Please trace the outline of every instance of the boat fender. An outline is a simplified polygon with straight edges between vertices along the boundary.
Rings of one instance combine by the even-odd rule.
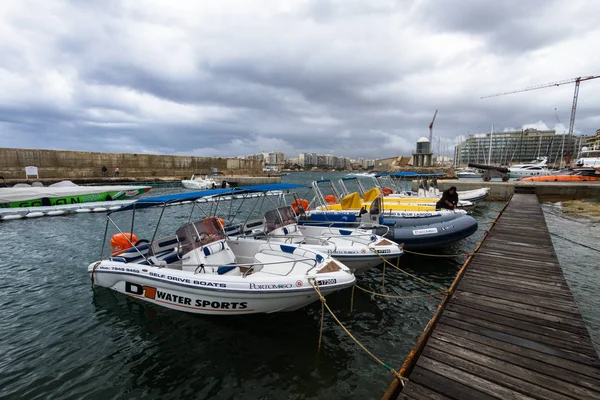
[[[138,239],[136,235],[128,232],[118,233],[112,236],[110,241],[111,249],[111,254],[114,255],[118,254],[132,247],[132,243],[137,243]]]
[[[388,196],[393,193],[393,190],[391,188],[387,187],[383,187],[382,190],[382,192],[384,196]]]

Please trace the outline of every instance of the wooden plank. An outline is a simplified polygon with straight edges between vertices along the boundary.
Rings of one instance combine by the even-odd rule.
[[[466,296],[452,298],[452,304],[462,305],[490,313],[507,316],[509,317],[560,329],[577,335],[584,336],[588,335],[588,330],[584,327],[578,327],[568,324],[564,324],[559,322],[551,315],[546,314],[524,309],[522,307],[510,306],[479,300],[478,301]]]
[[[529,247],[519,246],[511,246],[510,249],[511,253],[516,254],[520,254],[525,255],[529,254],[537,256],[541,256],[550,258],[554,257],[555,252],[552,246],[546,242],[546,246],[540,243],[538,245]],[[489,249],[500,251],[506,251],[508,246],[504,243],[498,242],[493,238],[487,242],[485,247]]]
[[[485,285],[492,286],[502,286],[511,289],[519,289],[519,291],[525,291],[525,293],[530,293],[530,291],[534,290],[541,293],[554,292],[564,298],[568,298],[565,302],[570,304],[573,308],[575,306],[573,302],[573,296],[567,287],[562,287],[561,290],[554,290],[554,286],[545,285],[546,286],[541,288],[530,284],[534,282],[530,279],[519,279],[515,276],[501,274],[503,273],[494,274],[487,271],[471,270],[465,274],[463,280],[470,282],[480,282]],[[538,285],[544,285],[543,283],[538,283]]]
[[[450,398],[443,395],[411,381],[405,387],[402,391],[400,398],[401,399],[429,400],[451,400]]]
[[[564,307],[560,302],[552,302],[551,296],[539,296],[532,294],[525,296],[521,293],[516,293],[509,291],[505,291],[465,282],[456,294],[469,293],[476,295],[485,296],[486,300],[508,305],[515,305],[519,307],[523,307],[540,312],[543,312],[563,318],[571,319],[573,324],[577,326],[585,326],[579,315],[570,307]]]
[[[510,333],[502,332],[472,323],[456,319],[441,317],[440,323],[475,333],[480,335],[499,340],[518,346],[526,348],[550,355],[556,356],[568,360],[594,367],[600,368],[600,363],[597,358],[553,346],[518,336],[512,335]]]
[[[558,282],[567,283],[561,272],[557,269],[556,273],[552,273],[548,271],[537,271],[527,268],[527,269],[509,266],[498,266],[491,264],[481,265],[483,264],[469,264],[469,267],[467,273],[481,273],[496,274],[500,276],[513,277],[522,277],[525,279],[535,279],[540,282]]]
[[[495,375],[496,383],[501,385],[515,388],[517,390],[523,389],[528,389],[527,384],[536,385],[538,388],[528,388],[534,389],[541,398],[564,398],[564,396],[571,396],[577,399],[597,399],[600,393],[566,382],[558,384],[554,378],[486,355],[473,350],[458,346],[445,342],[441,342],[436,339],[431,338],[427,348],[432,350],[427,354],[433,358],[440,361],[458,359],[463,365],[474,364],[476,368],[481,367],[492,370],[499,373],[497,376],[495,373],[490,374],[488,370],[482,369],[472,371],[488,378]],[[512,381],[511,377],[528,383],[525,385],[518,385],[519,382]],[[453,366],[461,366],[457,363],[452,363]],[[558,396],[554,397],[556,393]]]
[[[527,357],[528,353],[524,352],[520,349],[512,352],[486,344],[476,342],[470,339],[448,333],[444,329],[440,330],[436,329],[431,338],[447,345],[454,345],[473,350],[479,353],[493,357],[527,369],[531,371],[537,371],[560,381],[557,385],[561,385],[565,382],[573,384],[597,393],[597,398],[600,398],[600,379],[595,379],[572,371],[564,368],[564,360],[559,359],[553,364],[548,363]]]
[[[563,302],[553,302],[551,296],[540,296],[533,293],[525,297],[522,293],[496,289],[489,287],[485,287],[479,284],[474,284],[465,281],[461,285],[460,290],[456,294],[465,292],[486,297],[486,300],[509,305],[514,304],[520,307],[526,307],[526,309],[530,309],[566,318],[572,319],[574,324],[578,326],[585,326],[580,318],[580,314],[569,306],[564,306]]]
[[[567,302],[571,303],[573,299],[572,295],[568,289],[563,287],[551,287],[546,285],[523,280],[509,279],[502,278],[498,275],[496,276],[480,273],[482,274],[472,274],[463,278],[465,284],[474,285],[481,285],[502,291],[513,292],[513,294],[521,293],[534,295],[548,299],[559,298]]]
[[[542,292],[556,293],[562,295],[568,295],[572,297],[568,286],[566,282],[558,283],[542,282],[524,278],[525,277],[519,278],[512,276],[506,276],[484,271],[479,271],[473,272],[469,271],[465,275],[463,279],[474,279],[489,283],[497,283],[511,286],[512,285]]]
[[[524,273],[541,276],[547,276],[553,278],[558,278],[563,275],[558,266],[550,266],[546,265],[540,266],[536,266],[531,264],[523,265],[519,265],[515,263],[494,262],[489,260],[485,261],[476,259],[472,264],[474,269],[480,270],[495,271],[499,270],[512,272],[515,273]],[[470,263],[469,269],[471,269],[471,265]]]
[[[519,327],[512,327],[507,325],[503,325],[497,322],[492,322],[480,319],[474,318],[470,316],[446,309],[441,320],[446,319],[458,320],[482,327],[494,332],[524,339],[537,343],[538,346],[544,346],[550,348],[558,348],[564,351],[570,352],[576,355],[586,356],[591,359],[595,358],[596,354],[595,350],[591,349],[587,346],[581,345],[578,343],[570,342],[560,339],[553,338],[548,336],[523,330]]]
[[[413,383],[416,383],[433,391],[443,393],[449,397],[454,399],[473,400],[496,400],[498,399],[487,394],[471,388],[455,380],[431,371],[427,369],[421,368],[417,365],[411,374],[410,380],[405,388],[409,386]]]
[[[498,324],[516,328],[524,331],[554,338],[569,342],[577,346],[595,353],[595,350],[589,340],[586,340],[586,336],[582,336],[576,335],[571,332],[566,331],[509,317],[455,304],[449,304],[446,309],[458,313],[485,321],[493,322]]]
[[[450,364],[433,359],[428,356],[432,350],[426,347],[417,364],[420,367],[455,381],[473,389],[494,397],[498,399],[515,400],[529,400],[535,398],[497,384],[491,381],[469,371],[469,366],[456,360],[450,360]],[[453,366],[455,361],[462,367],[467,368],[467,370]],[[461,399],[464,397],[456,397]]]
[[[514,256],[511,254],[498,251],[489,251],[485,249],[481,249],[477,256],[487,259],[503,260],[507,262],[522,264],[531,264],[538,263],[542,265],[555,265],[555,261],[538,258],[528,257],[522,257]]]

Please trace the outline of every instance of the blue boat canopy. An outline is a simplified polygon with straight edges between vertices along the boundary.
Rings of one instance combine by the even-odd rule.
[[[302,185],[293,184],[287,183],[279,183],[275,184],[267,184],[248,186],[240,186],[235,189],[240,189],[249,192],[262,192],[282,190],[297,189],[309,189],[309,187]]]
[[[174,203],[186,201],[194,201],[201,198],[213,196],[220,196],[244,193],[244,191],[235,189],[213,189],[207,190],[193,192],[189,192],[146,198],[142,198],[126,206],[112,212],[119,212],[123,211],[153,207]]]

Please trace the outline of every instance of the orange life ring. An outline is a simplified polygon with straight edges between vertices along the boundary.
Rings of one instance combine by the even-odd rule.
[[[132,247],[132,243],[137,243],[138,239],[136,235],[128,232],[118,233],[112,236],[110,240],[111,252],[113,256],[118,254]]]
[[[338,202],[338,198],[333,195],[327,195],[325,198],[326,203],[329,204],[337,204]]]
[[[306,199],[297,199],[292,202],[291,205],[296,215],[298,215],[302,212],[300,212],[300,208],[301,208],[305,211],[306,211],[310,210],[309,203]]]
[[[391,188],[387,187],[383,187],[382,190],[382,194],[383,192],[384,196],[388,196],[393,193],[393,190]]]

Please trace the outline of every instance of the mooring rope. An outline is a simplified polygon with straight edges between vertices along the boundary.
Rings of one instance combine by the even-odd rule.
[[[364,288],[358,285],[355,285],[355,287],[367,293],[382,297],[398,299],[411,299],[429,297],[435,296],[441,294],[446,294],[448,293],[447,289],[446,291],[442,291],[420,295],[401,296],[395,295],[389,295],[381,293],[374,292]]]
[[[94,277],[96,270],[96,268],[100,265],[101,261],[97,261],[93,267],[91,277],[91,286],[93,290],[94,288],[95,281]]]
[[[309,278],[309,282],[318,295],[321,301],[322,305],[322,316],[321,321],[323,321],[324,315],[324,308],[326,308],[336,322],[350,337],[357,345],[369,355],[378,363],[391,372],[398,379],[402,381],[408,381],[408,378],[404,377],[391,367],[376,356],[365,347],[343,324],[337,317],[330,308],[327,303],[325,298],[322,294],[318,286],[318,282],[314,279],[316,286]],[[319,349],[320,349],[323,325],[321,323],[321,331],[319,337]]]
[[[438,254],[422,253],[408,250],[404,249],[403,251],[406,253],[411,254],[423,256],[438,257],[447,258],[465,256],[467,257],[472,255],[475,253],[469,253],[449,254]]]
[[[551,235],[558,237],[562,239],[578,245],[589,249],[598,252],[600,252],[600,249],[595,248],[575,241],[560,235],[553,233],[550,232]]]
[[[448,289],[435,283],[430,282],[406,271],[400,268],[399,266],[395,265],[384,258],[380,253],[373,249],[371,249],[371,251],[378,255],[384,263],[385,264],[383,265],[388,264],[394,268],[418,281],[422,282],[428,285],[432,286],[438,290],[447,291]],[[398,264],[399,262],[399,257],[398,259]]]

